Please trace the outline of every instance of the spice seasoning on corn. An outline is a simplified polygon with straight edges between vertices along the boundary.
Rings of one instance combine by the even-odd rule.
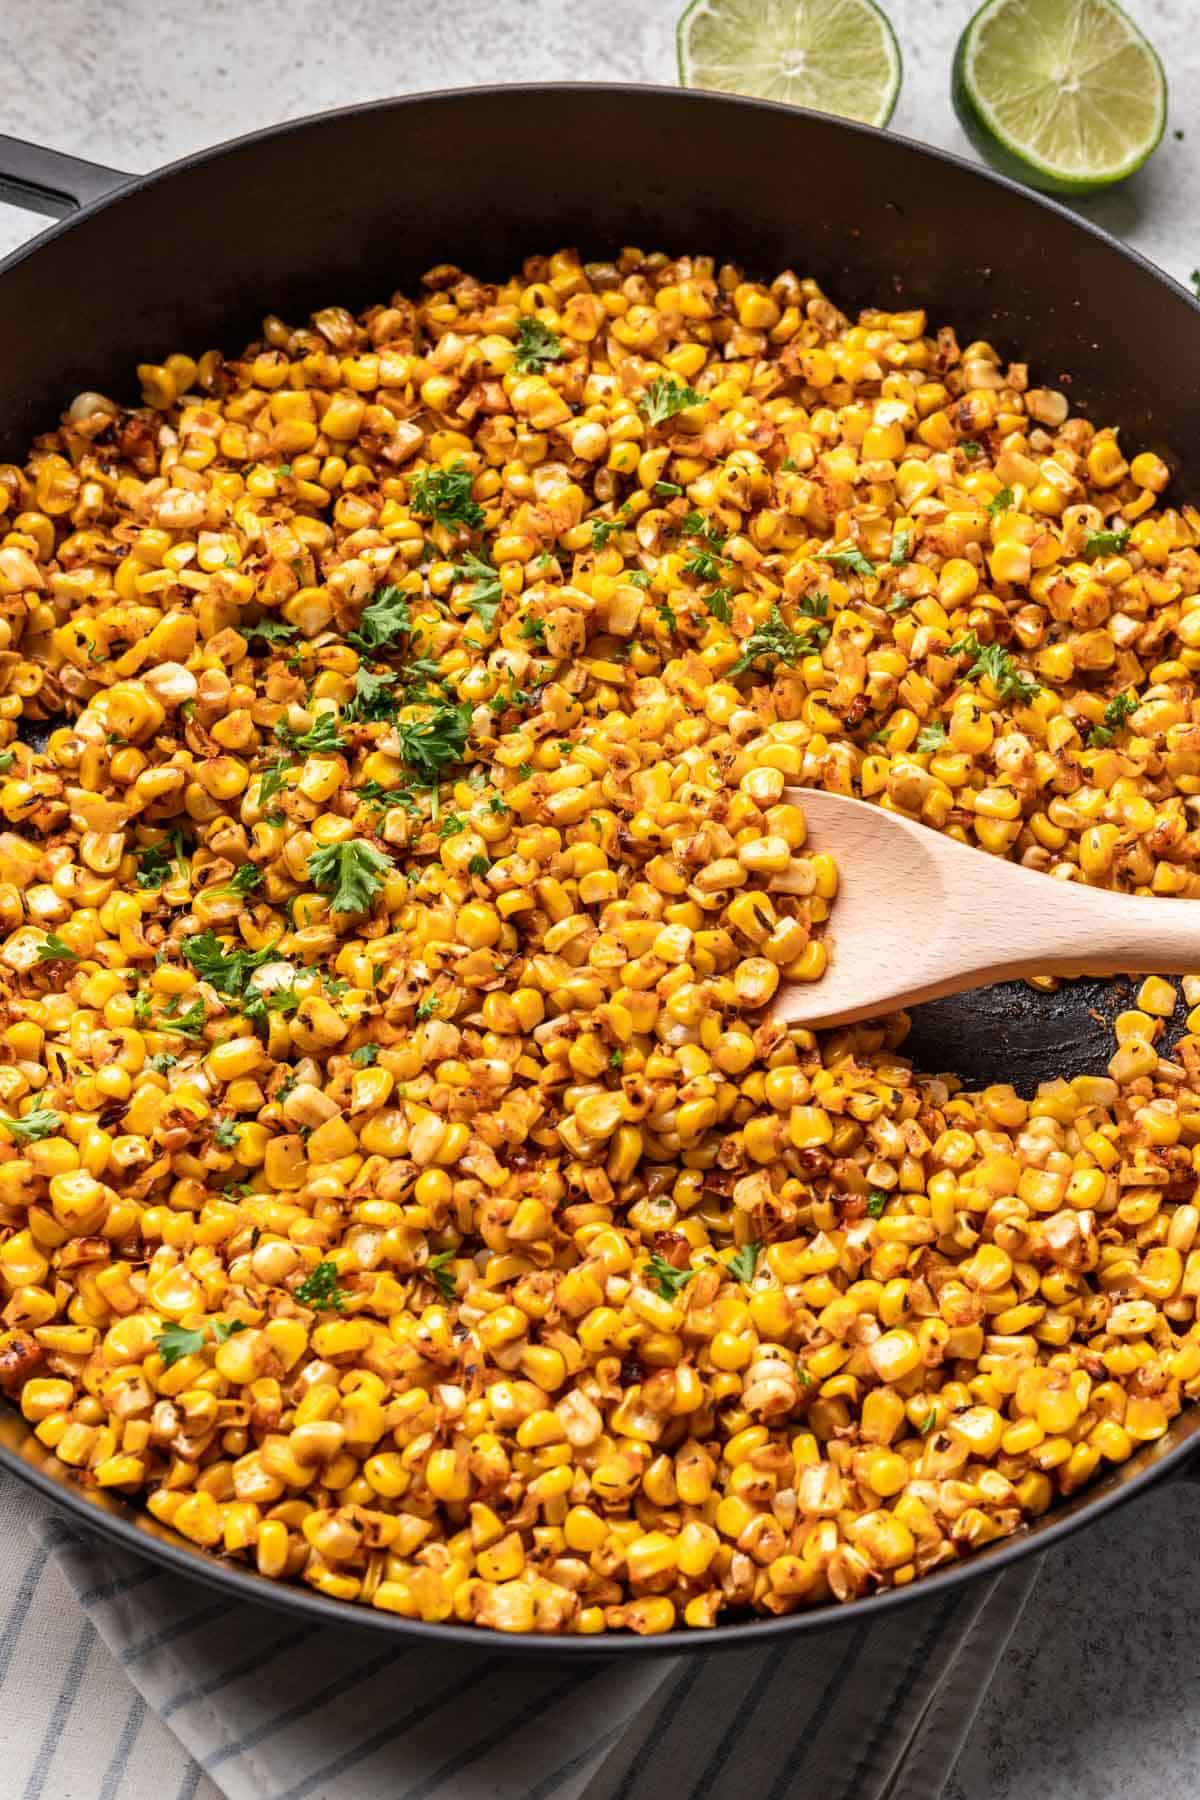
[[[1185,980],[1189,1034],[1164,1055],[1171,984],[1145,982],[1106,1073],[1047,1084],[1034,1100],[915,1075],[899,1054],[904,1019],[816,1036],[771,1021],[779,981],[820,978],[838,879],[784,785],[857,793],[1056,877],[1166,895],[1200,892],[1200,515],[1159,505],[1169,474],[978,342],[963,348],[915,312],[842,317],[814,283],[627,251],[612,265],[539,257],[501,288],[445,268],[360,319],[331,307],[297,330],[272,317],[242,359],[178,355],[142,368],[143,406],[82,394],[22,467],[0,466],[0,1106],[0,1376],[40,1438],[87,1483],[135,1496],[192,1542],[360,1605],[508,1631],[655,1632],[896,1586],[1011,1531],[1156,1436],[1200,1389],[1200,976]],[[19,718],[52,724],[44,753],[16,741]]]

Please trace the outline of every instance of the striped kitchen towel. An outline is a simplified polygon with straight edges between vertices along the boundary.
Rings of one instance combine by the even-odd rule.
[[[853,1621],[816,1638],[711,1655],[631,1662],[520,1661],[498,1653],[485,1637],[473,1653],[299,1623],[269,1609],[238,1603],[107,1544],[6,1477],[0,1477],[0,1762],[7,1800],[330,1800],[658,1800],[668,1791],[681,1800],[937,1800],[1036,1576],[1037,1561],[870,1625]]]

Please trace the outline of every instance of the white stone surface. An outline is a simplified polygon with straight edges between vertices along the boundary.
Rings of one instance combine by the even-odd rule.
[[[503,8],[462,0],[420,6],[403,0],[208,0],[204,7],[173,0],[45,0],[4,33],[7,64],[0,130],[138,172],[240,132],[315,111],[399,92],[527,78],[674,82],[674,6],[634,0],[512,0]],[[1172,1800],[1200,1789],[1200,1570],[1190,1541],[1200,1522],[1196,1490],[1172,1486],[1129,1506],[1054,1553],[961,1759],[946,1800]],[[1130,0],[1129,9],[1159,48],[1172,86],[1172,110],[1166,138],[1150,164],[1122,188],[1079,206],[1082,213],[1123,236],[1181,280],[1200,264],[1200,38],[1195,0]],[[966,0],[887,0],[905,60],[905,83],[893,123],[896,130],[970,155],[949,101],[949,71],[954,44],[973,7]],[[0,254],[20,244],[39,223],[0,205]]]

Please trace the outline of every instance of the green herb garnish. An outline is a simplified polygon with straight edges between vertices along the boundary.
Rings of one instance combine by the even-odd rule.
[[[37,1141],[52,1135],[59,1130],[61,1122],[60,1115],[50,1108],[36,1106],[23,1117],[7,1117],[0,1114],[0,1124],[14,1140],[21,1142]]]
[[[748,671],[759,657],[767,656],[792,666],[811,648],[809,636],[792,632],[784,620],[778,606],[773,604],[767,622],[754,630],[746,640],[742,654],[729,671],[729,676],[734,677]]]
[[[727,1266],[728,1271],[739,1281],[748,1282],[753,1279],[759,1255],[762,1247],[760,1243],[752,1241],[741,1246],[729,1260]]]
[[[641,1274],[649,1285],[656,1287],[661,1297],[670,1300],[676,1299],[682,1289],[697,1273],[695,1268],[677,1269],[657,1253],[653,1253]]]
[[[37,947],[36,956],[38,963],[45,963],[57,961],[67,961],[76,963],[81,960],[79,954],[71,949],[58,934],[50,930],[42,944]]]
[[[461,581],[471,580],[472,586],[467,598],[468,607],[482,620],[485,630],[491,630],[503,598],[503,590],[496,570],[490,563],[470,552],[456,568],[457,578]]]
[[[313,726],[301,733],[294,733],[282,718],[275,723],[274,732],[275,738],[291,752],[307,754],[330,754],[346,749],[346,741],[340,736],[336,719],[330,711],[320,713]]]
[[[523,315],[519,322],[514,367],[519,373],[538,373],[547,365],[562,359],[564,353],[560,338],[539,319],[531,315]]]
[[[827,562],[844,573],[851,571],[865,577],[873,577],[876,573],[875,565],[855,546],[845,546],[834,550],[817,552],[819,559]]]
[[[1109,744],[1115,734],[1141,703],[1138,695],[1128,692],[1122,692],[1109,701],[1105,709],[1102,724],[1092,728],[1087,739],[1088,747],[1101,748]]]
[[[886,1191],[873,1187],[868,1190],[867,1212],[871,1218],[878,1219],[883,1216],[889,1197]]]
[[[1121,554],[1125,549],[1131,535],[1131,528],[1126,527],[1116,530],[1087,531],[1082,554],[1090,559],[1100,555]]]
[[[350,1054],[350,1060],[356,1067],[368,1067],[374,1064],[379,1054],[379,1045],[368,1043],[355,1048]]]
[[[361,838],[324,846],[310,854],[306,863],[309,877],[320,891],[330,894],[332,911],[345,913],[361,913],[367,911],[395,868],[391,858]]]
[[[946,736],[945,728],[941,721],[933,721],[922,728],[916,741],[916,748],[919,753],[934,753],[944,744]]]
[[[986,676],[990,680],[998,698],[1002,700],[1029,701],[1040,691],[1038,684],[1029,680],[1020,669],[1013,656],[997,644],[980,646],[976,633],[972,630],[955,643],[949,646],[948,655],[964,654],[973,658],[963,679],[979,680]]]
[[[295,1297],[300,1303],[318,1310],[329,1310],[342,1311],[347,1295],[338,1287],[338,1271],[335,1263],[329,1260],[321,1260],[294,1292]]]
[[[428,469],[415,472],[409,478],[409,504],[414,515],[431,519],[434,523],[449,527],[481,528],[485,519],[484,509],[472,496],[474,477],[471,471],[457,463],[449,469]]]
[[[651,427],[658,427],[686,408],[702,403],[703,397],[689,386],[663,377],[659,377],[651,382],[637,404]]]

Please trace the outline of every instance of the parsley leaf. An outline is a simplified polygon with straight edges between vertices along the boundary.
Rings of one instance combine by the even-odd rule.
[[[949,647],[949,655],[966,654],[973,659],[963,678],[970,680],[989,678],[999,700],[1030,701],[1040,690],[1038,684],[1029,680],[1019,668],[1013,656],[996,643],[981,647],[975,632],[971,631]]]
[[[262,871],[253,863],[248,861],[237,868],[228,886],[229,890],[243,898],[247,897],[260,886],[263,878]]]
[[[483,876],[487,874],[491,866],[490,860],[485,855],[479,854],[470,859],[468,865],[468,873],[472,876]]]
[[[261,809],[265,809],[268,803],[284,786],[284,778],[289,766],[285,760],[281,759],[259,773],[258,804]]]
[[[994,519],[1004,512],[1012,508],[1015,497],[1013,489],[1009,486],[1003,486],[987,504],[987,511],[990,517]]]
[[[395,870],[391,858],[361,839],[327,845],[311,853],[307,862],[308,875],[318,889],[331,895],[332,911],[345,913],[361,913],[366,911],[383,887],[388,874]]]
[[[676,497],[682,494],[683,490],[678,484],[660,480],[654,483],[654,494],[659,497]]]
[[[424,719],[400,722],[396,729],[401,758],[424,785],[435,785],[447,765],[462,761],[470,729],[472,709],[468,702],[461,705],[437,704]]]
[[[378,674],[361,665],[356,674],[354,696],[345,708],[345,718],[365,721],[389,721],[395,718],[398,702],[395,690],[396,675],[388,670]]]
[[[221,1149],[236,1150],[240,1137],[240,1126],[235,1119],[229,1118],[220,1120],[214,1129],[213,1138],[214,1143]]]
[[[270,618],[264,618],[251,625],[241,624],[237,629],[249,640],[257,637],[268,643],[288,642],[297,635],[298,627],[281,620]]]
[[[439,837],[445,839],[464,833],[467,829],[465,821],[458,814],[446,814],[438,828]]]
[[[938,719],[922,727],[916,742],[917,753],[933,753],[940,749],[945,742],[946,732],[943,723]]]
[[[315,724],[306,731],[298,734],[292,731],[283,719],[277,721],[274,728],[274,736],[286,748],[297,753],[312,754],[334,753],[346,748],[346,741],[339,735],[337,723],[332,712],[319,713]]]
[[[561,360],[564,354],[561,342],[557,335],[539,319],[531,315],[523,315],[519,322],[514,367],[519,373],[539,373],[545,365]]]
[[[819,559],[827,562],[844,573],[850,571],[865,577],[873,577],[876,572],[875,565],[855,546],[845,546],[838,549],[817,552]]]
[[[656,1252],[652,1254],[642,1274],[648,1284],[656,1287],[661,1297],[670,1300],[676,1299],[682,1289],[697,1273],[695,1268],[677,1269]]]
[[[157,1021],[155,1028],[161,1031],[186,1035],[199,1035],[207,1023],[204,1003],[198,999],[186,1012],[175,1017],[164,1016]]]
[[[784,620],[778,606],[773,604],[767,622],[755,628],[745,642],[743,653],[729,671],[729,676],[734,677],[747,671],[760,656],[767,656],[793,666],[811,646],[810,638],[792,632]]]
[[[689,386],[658,376],[648,387],[638,402],[639,409],[652,427],[660,426],[681,411],[702,402],[703,397]]]
[[[710,615],[727,625],[731,623],[732,611],[730,601],[730,591],[723,587],[717,587],[709,594],[702,596],[706,608]]]
[[[1131,528],[1126,527],[1116,530],[1087,531],[1082,554],[1089,559],[1100,555],[1121,554],[1125,549],[1131,534]]]
[[[911,543],[911,531],[907,528],[900,528],[893,535],[892,547],[889,556],[889,563],[894,566],[900,566],[908,560]]]
[[[693,576],[702,581],[715,581],[719,579],[720,565],[723,559],[712,550],[704,549],[693,553],[682,565],[682,572]]]
[[[164,1074],[177,1064],[180,1058],[169,1052],[161,1052],[151,1056],[148,1060],[147,1066],[155,1073]]]
[[[886,1191],[873,1187],[869,1189],[867,1203],[867,1214],[874,1219],[879,1219],[884,1213],[889,1196]]]
[[[275,958],[277,954],[274,944],[255,952],[241,948],[225,951],[211,927],[206,927],[204,931],[185,941],[182,947],[183,956],[201,980],[205,981],[219,993],[234,998],[240,997],[250,974],[266,962]],[[175,1028],[184,1028],[180,1020]]]
[[[139,869],[136,879],[138,888],[147,889],[160,887],[170,876],[174,860],[165,847],[165,842],[144,847],[139,853]]]
[[[331,1310],[342,1311],[346,1295],[338,1286],[338,1271],[335,1263],[329,1260],[321,1260],[294,1292],[295,1298],[303,1304],[318,1310]]]
[[[418,1004],[415,1010],[415,1017],[417,1022],[423,1022],[434,1016],[440,1005],[440,1000],[438,994],[432,994],[427,996]]]
[[[467,598],[467,605],[481,620],[486,630],[491,631],[504,594],[497,571],[491,564],[470,552],[456,568],[458,580],[472,580],[472,586]]]
[[[452,1302],[456,1296],[456,1287],[454,1278],[447,1266],[457,1253],[454,1249],[442,1251],[430,1256],[425,1266],[425,1273],[431,1277],[438,1289],[440,1296],[444,1302]]]
[[[161,1354],[164,1365],[168,1369],[188,1355],[197,1353],[203,1349],[206,1339],[202,1330],[191,1330],[177,1323],[170,1323],[153,1340]]]
[[[58,1131],[61,1122],[59,1113],[49,1108],[36,1106],[22,1118],[11,1118],[0,1115],[0,1124],[14,1140],[21,1142],[36,1141],[47,1137]]]
[[[379,590],[369,606],[362,612],[357,630],[347,634],[347,642],[361,652],[376,652],[390,646],[394,639],[408,632],[411,627],[411,615],[406,596],[396,586],[388,585]]]
[[[959,447],[970,460],[973,460],[981,454],[982,446],[977,442],[973,440],[960,440]]]
[[[727,1269],[739,1281],[748,1282],[753,1279],[762,1245],[757,1242],[751,1241],[741,1246],[727,1264]]]
[[[51,930],[42,944],[37,947],[36,955],[38,963],[45,963],[59,961],[80,962],[80,956],[67,945],[61,937]]]
[[[485,511],[471,494],[474,478],[472,472],[457,463],[449,469],[426,469],[415,472],[409,478],[409,505],[414,515],[430,519],[436,524],[477,529],[484,525]]]
[[[368,1067],[374,1064],[379,1054],[379,1047],[371,1042],[358,1047],[350,1053],[350,1060],[356,1067]]]
[[[1109,701],[1105,709],[1102,725],[1094,727],[1089,734],[1087,741],[1089,747],[1100,748],[1109,744],[1115,734],[1141,703],[1138,695],[1123,691]]]

